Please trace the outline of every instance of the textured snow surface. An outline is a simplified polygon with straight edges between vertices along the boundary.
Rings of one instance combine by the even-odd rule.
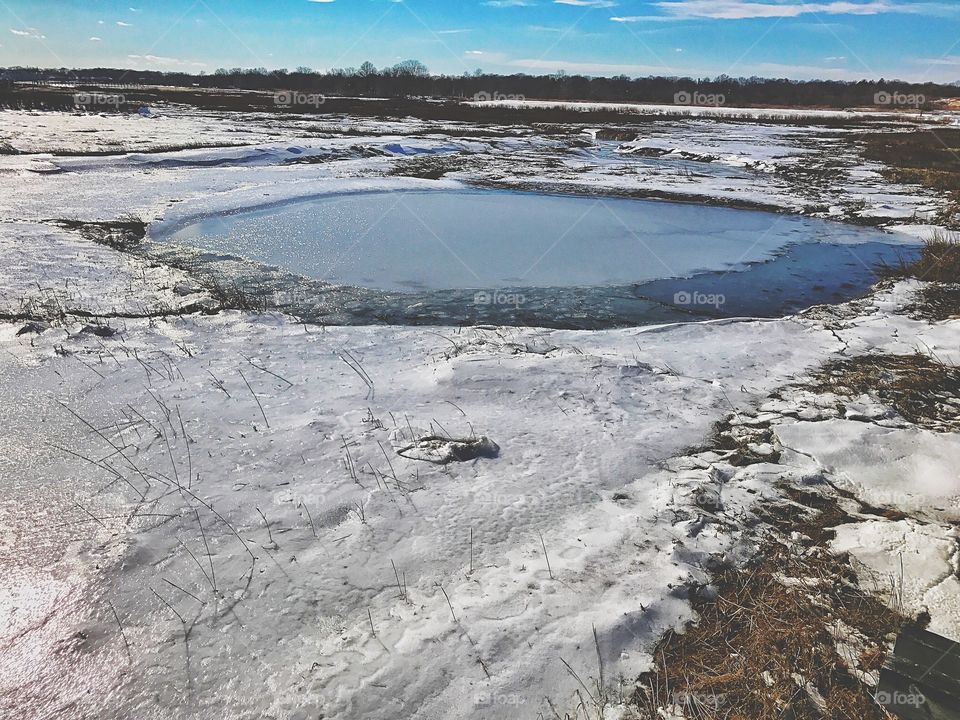
[[[802,422],[780,427],[778,433],[784,445],[816,456],[820,464],[832,472],[842,486],[870,504],[925,512],[944,519],[960,521],[960,477],[956,474],[960,462],[960,438],[954,434],[936,433],[914,427],[893,428],[852,420],[832,419],[814,423]]]
[[[122,255],[107,247],[83,239],[79,234],[53,225],[28,222],[0,223],[0,264],[4,269],[0,276],[0,313],[11,315],[32,313],[46,308],[73,314],[86,313],[93,315],[145,315],[163,311],[171,312],[204,298],[203,290],[185,274],[127,255]]]
[[[73,563],[91,570],[71,626],[99,639],[90,662],[124,665],[125,651],[107,600],[117,609],[134,650],[134,673],[99,680],[108,692],[82,704],[106,714],[179,717],[181,701],[193,712],[286,716],[295,710],[334,717],[473,717],[488,696],[505,700],[490,716],[509,717],[518,704],[535,716],[547,697],[568,705],[576,688],[560,657],[586,676],[596,672],[595,625],[608,672],[632,676],[650,665],[649,652],[661,632],[690,618],[685,584],[704,579],[700,565],[708,553],[729,553],[737,537],[712,525],[701,532],[674,524],[677,510],[694,505],[655,464],[701,439],[732,397],[741,406],[822,357],[830,335],[796,322],[746,322],[600,333],[438,330],[462,348],[451,358],[451,343],[430,331],[394,328],[307,329],[281,317],[224,313],[213,318],[114,322],[119,335],[106,339],[72,329],[3,339],[3,405],[15,409],[7,452],[32,464],[34,483],[22,490],[69,525],[38,528],[27,519],[14,527],[10,548],[62,542],[68,529],[75,542],[49,566],[76,581]],[[440,465],[401,458],[393,452],[392,435],[469,437],[475,432],[499,444],[499,456]],[[136,447],[132,487],[71,454],[36,445],[35,422],[47,440],[87,458],[109,456],[112,447],[57,403],[62,400],[116,443]],[[62,594],[50,593],[18,612],[27,624],[58,614]],[[22,569],[8,593],[31,593],[49,568],[35,574]],[[181,622],[152,594],[155,589],[191,624],[189,673]],[[51,663],[26,687],[37,693],[65,669]],[[373,381],[372,392],[345,360],[354,358]],[[57,645],[56,626],[35,635]],[[515,349],[555,347],[544,355]]]
[[[847,552],[872,572],[878,585],[887,590],[892,589],[908,613],[931,612],[930,630],[960,643],[960,534],[955,527],[918,523],[912,519],[896,521],[870,521],[840,526],[836,529],[837,537],[832,543],[834,552]]]
[[[539,136],[527,128],[487,129],[459,123],[430,124],[414,120],[379,120],[234,113],[212,114],[176,107],[160,107],[155,118],[61,113],[0,112],[0,140],[25,154],[0,156],[0,176],[5,182],[0,202],[0,218],[43,221],[52,217],[106,220],[133,213],[149,221],[182,219],[192,213],[219,212],[323,195],[331,178],[370,179],[408,168],[415,177],[420,170],[440,171],[445,179],[513,188],[531,187],[557,192],[602,193],[705,200],[764,207],[824,217],[865,218],[910,227],[933,218],[943,201],[919,187],[889,184],[879,175],[879,165],[863,162],[852,149],[859,129],[736,123],[696,118],[666,119],[645,125],[639,137],[582,147],[584,135],[574,126],[567,135]],[[646,148],[666,155],[651,158],[635,151]],[[76,157],[78,151],[109,154]]]
[[[44,305],[76,314],[64,327],[25,329],[25,321],[0,322],[0,558],[0,715],[29,718],[518,718],[574,711],[579,686],[566,664],[588,684],[598,677],[597,641],[607,684],[628,694],[662,632],[692,619],[687,595],[704,581],[711,558],[743,559],[750,552],[743,523],[754,504],[777,497],[776,482],[830,476],[869,498],[904,502],[924,520],[863,522],[838,532],[835,550],[850,553],[882,578],[902,577],[904,604],[929,607],[935,628],[957,638],[956,535],[947,522],[956,510],[954,436],[923,433],[899,423],[872,397],[857,400],[865,420],[839,419],[835,398],[771,394],[838,353],[931,351],[946,361],[960,361],[960,322],[928,323],[899,315],[917,285],[903,282],[862,302],[775,321],[738,320],[599,332],[498,328],[305,327],[289,317],[231,312],[180,317],[170,311],[206,295],[182,273],[98,246],[47,221],[58,218],[115,220],[132,211],[169,227],[195,216],[338,191],[389,187],[441,187],[533,166],[536,180],[592,188],[684,186],[709,197],[740,194],[787,207],[807,205],[779,175],[698,160],[717,175],[697,178],[614,149],[570,150],[554,139],[408,137],[398,123],[366,124],[370,137],[309,138],[300,121],[183,115],[148,126],[172,129],[118,157],[10,156],[0,158],[0,308],[8,317]],[[23,149],[100,148],[112,134],[130,144],[142,133],[135,119],[0,113],[1,137],[15,136]],[[772,423],[790,462],[733,469],[687,452],[733,411],[747,424]],[[866,172],[857,194],[867,206],[895,196],[901,208],[932,202]],[[382,177],[392,168],[425,158],[463,163],[448,181]],[[730,152],[756,163],[779,163],[768,139],[785,133],[758,126],[756,142],[738,136]],[[251,148],[146,152],[185,140],[222,139],[243,126]],[[451,462],[419,460],[395,452],[415,442]],[[475,456],[457,448],[484,437],[497,446]],[[554,153],[565,158],[553,176],[545,170]],[[690,124],[665,127],[679,142]],[[724,499],[705,514],[704,496]],[[823,191],[852,202],[845,189]],[[706,129],[697,141],[715,147]]]

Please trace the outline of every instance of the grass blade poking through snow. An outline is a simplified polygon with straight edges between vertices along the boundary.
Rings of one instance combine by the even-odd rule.
[[[240,375],[257,404],[265,423],[266,427],[270,429],[270,425],[259,399],[244,375],[241,369],[237,368]]]

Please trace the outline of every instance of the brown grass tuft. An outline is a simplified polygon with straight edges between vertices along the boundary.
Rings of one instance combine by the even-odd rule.
[[[657,708],[672,704],[681,706],[687,717],[709,720],[763,720],[788,717],[794,720],[887,720],[890,716],[874,702],[869,688],[858,678],[857,672],[869,672],[881,666],[891,637],[908,621],[860,589],[849,562],[820,550],[808,552],[771,539],[747,568],[724,571],[715,577],[716,599],[693,603],[701,619],[684,633],[669,633],[656,651],[657,671],[644,675],[633,701],[651,717],[657,717]],[[838,645],[832,630],[847,626],[861,633],[863,648],[855,652]]]
[[[886,269],[886,275],[893,277],[909,277],[928,282],[951,283],[960,282],[960,240],[957,235],[936,230],[932,237],[924,241],[920,251],[920,256],[914,261]]]
[[[922,353],[909,355],[869,355],[834,361],[823,367],[816,375],[810,389],[819,393],[830,392],[842,397],[855,397],[870,393],[874,394],[883,402],[893,407],[900,415],[916,425],[935,430],[951,430],[960,427],[960,367],[948,365]]]
[[[203,284],[221,308],[258,313],[267,312],[268,304],[266,298],[253,293],[245,289],[236,283],[229,284],[223,283],[216,279],[211,279]]]
[[[915,319],[938,321],[948,320],[960,317],[960,284],[933,284],[922,287],[916,294],[913,303],[904,309]]]
[[[113,221],[85,221],[70,219],[53,221],[58,225],[67,229],[78,231],[87,240],[121,251],[129,251],[137,248],[146,236],[146,223],[138,217],[132,215]]]

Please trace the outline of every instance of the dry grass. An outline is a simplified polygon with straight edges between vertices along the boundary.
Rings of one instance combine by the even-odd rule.
[[[895,182],[905,184],[918,184],[940,192],[957,192],[960,175],[952,171],[923,168],[888,168],[883,173],[886,179]]]
[[[67,219],[53,221],[58,225],[67,229],[77,231],[87,240],[121,251],[129,251],[138,247],[146,236],[146,224],[141,218],[131,215],[115,221],[106,221],[98,222]]]
[[[937,224],[953,229],[960,229],[960,172],[945,170],[914,168],[888,168],[880,172],[885,179],[895,183],[920,185],[947,196],[949,202],[941,209],[937,213],[933,221]]]
[[[891,717],[875,703],[861,675],[879,669],[888,650],[890,638],[908,622],[906,618],[888,609],[879,599],[863,590],[847,558],[832,556],[818,545],[834,525],[848,518],[832,498],[811,496],[816,513],[788,503],[770,514],[807,536],[802,545],[770,537],[747,568],[723,570],[714,577],[715,596],[693,601],[700,621],[683,633],[668,633],[655,652],[657,670],[643,676],[633,702],[650,717],[658,717],[657,709],[672,704],[681,707],[686,717],[701,720],[760,720],[788,718],[795,720],[887,720]],[[837,643],[839,628],[853,628],[858,639],[850,646]],[[806,494],[799,490],[791,494],[798,498]]]
[[[824,545],[835,538],[834,527],[856,520],[841,508],[835,497],[827,496],[805,488],[786,486],[782,489],[793,504],[786,503],[761,511],[762,519],[786,537],[795,531],[807,537],[816,545]]]
[[[230,284],[223,283],[214,278],[204,282],[204,287],[210,294],[221,308],[259,313],[267,312],[269,305],[266,298],[248,291],[236,283]]]
[[[753,427],[735,426],[732,422],[733,417],[729,417],[716,423],[706,445],[702,447],[693,449],[689,452],[694,453],[707,450],[732,453],[725,460],[734,466],[739,467],[768,462],[773,463],[779,462],[780,452],[775,452],[770,455],[759,455],[751,449],[751,445],[774,443],[774,432],[769,426],[763,427]]]
[[[723,566],[713,572],[711,585],[690,593],[698,621],[681,632],[669,632],[654,651],[655,669],[641,677],[631,702],[643,719],[682,717],[701,720],[894,720],[873,698],[879,670],[902,628],[910,623],[924,624],[925,618],[911,619],[889,608],[878,592],[891,592],[891,607],[898,607],[895,592],[873,577],[859,577],[849,557],[832,555],[826,548],[839,525],[858,521],[847,509],[857,507],[860,513],[899,519],[903,514],[874,508],[839,490],[830,492],[782,483],[783,500],[758,507],[758,551],[745,567]],[[857,396],[867,390],[877,391],[905,415],[921,419],[937,409],[940,395],[960,390],[960,371],[923,355],[867,357],[833,362],[816,378],[817,390]],[[729,420],[716,426],[706,450],[731,453],[729,461],[744,465],[759,461],[748,445],[768,440],[769,428],[762,423],[745,424]]]
[[[883,172],[886,179],[896,182],[921,185],[947,197],[949,201],[934,220],[937,224],[953,229],[960,229],[960,130],[944,128],[911,132],[874,134],[866,136],[864,154],[868,158],[885,163],[887,167]],[[895,267],[882,269],[887,276],[898,278],[910,277],[933,283],[960,284],[960,240],[955,234],[938,231],[924,243],[918,259]],[[944,320],[960,315],[960,289],[939,287],[932,285],[920,290],[916,303],[907,310],[914,316],[920,319]]]
[[[951,201],[937,219],[937,223],[950,227],[960,227],[960,130],[947,128],[899,133],[879,133],[866,136],[864,154],[867,158],[881,162],[889,166],[883,173],[887,180],[910,184],[918,184],[947,195]]]
[[[388,173],[392,175],[435,180],[440,179],[449,172],[456,170],[462,170],[466,169],[465,159],[458,155],[452,158],[440,157],[425,157],[402,161],[395,164]]]
[[[865,136],[864,156],[897,168],[931,170],[960,173],[960,129],[952,128],[938,128],[903,132],[870,134]]]
[[[922,287],[916,294],[913,303],[904,309],[915,319],[939,321],[954,319],[960,317],[960,284],[933,284]]]
[[[903,263],[897,267],[887,269],[887,274],[896,277],[911,277],[922,281],[946,283],[955,283],[960,282],[960,239],[955,234],[936,231],[931,238],[925,240],[921,248],[919,258],[909,263]]]
[[[52,148],[45,149],[45,152],[57,157],[108,157],[124,155],[131,153],[146,154],[158,154],[178,152],[188,150],[234,148],[251,146],[253,142],[237,142],[223,141],[211,142],[196,141],[154,145],[144,148],[125,146],[110,142],[110,147],[95,149],[79,149],[66,147]]]
[[[864,394],[874,394],[883,402],[893,407],[900,415],[916,425],[933,430],[954,430],[960,427],[960,367],[948,365],[922,353],[909,355],[869,355],[833,361],[825,366],[818,372],[810,386],[813,391],[821,393],[830,392],[842,397],[857,397]]]
[[[960,238],[955,234],[936,231],[932,237],[926,240],[921,248],[919,257],[911,262],[902,262],[897,266],[881,268],[881,274],[894,278],[912,278],[929,283],[919,289],[912,304],[905,309],[915,318],[939,321],[950,319],[960,316]]]
[[[683,634],[670,633],[655,654],[662,668],[644,678],[646,689],[638,691],[637,704],[652,710],[666,699],[683,707],[689,717],[708,719],[759,720],[790,717],[796,720],[884,720],[889,717],[874,701],[868,688],[856,677],[851,667],[866,671],[881,665],[889,635],[900,630],[907,620],[887,609],[880,601],[859,590],[848,563],[823,555],[805,559],[778,543],[771,543],[751,566],[744,570],[724,572],[716,580],[719,592],[715,601],[697,605],[700,622]],[[860,630],[871,642],[857,657],[843,657],[828,626],[839,622]],[[781,576],[806,579],[808,584],[784,585]]]

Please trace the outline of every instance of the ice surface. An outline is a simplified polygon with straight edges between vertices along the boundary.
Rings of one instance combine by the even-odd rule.
[[[171,240],[217,252],[236,254],[330,282],[389,290],[620,285],[662,278],[678,278],[705,271],[742,268],[744,264],[764,260],[788,244],[805,242],[862,243],[889,239],[884,233],[803,218],[693,205],[612,198],[583,198],[489,191],[363,193],[271,208],[255,212],[211,217],[174,233]]]

